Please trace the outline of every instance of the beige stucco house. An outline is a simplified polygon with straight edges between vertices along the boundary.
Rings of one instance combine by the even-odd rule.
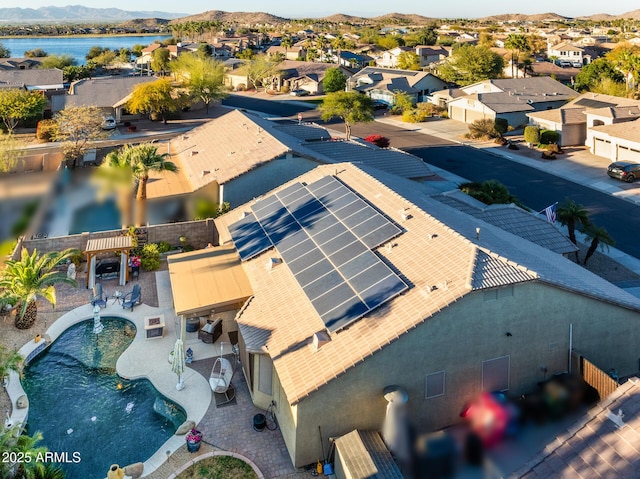
[[[448,111],[450,119],[471,123],[479,119],[489,119],[502,118],[507,120],[509,124],[515,127],[529,123],[526,114],[550,109],[558,108],[578,95],[574,90],[549,77],[531,77],[527,78],[516,78],[487,80],[460,88],[467,95],[451,100],[448,104]]]
[[[290,227],[275,230],[277,248],[270,246],[241,262],[254,292],[236,316],[242,365],[255,405],[265,408],[275,400],[278,421],[292,461],[296,467],[316,462],[321,453],[318,435],[319,425],[325,438],[342,436],[354,430],[381,430],[387,405],[382,392],[392,384],[407,391],[410,419],[420,432],[432,431],[458,422],[463,405],[481,391],[499,390],[516,397],[535,388],[545,375],[567,371],[571,327],[573,348],[605,369],[614,368],[622,375],[637,372],[637,345],[640,338],[640,300],[556,253],[427,194],[423,185],[371,168],[346,164],[321,166],[215,220],[221,244],[232,244],[236,222],[252,220],[248,216],[303,189],[316,192],[314,197],[336,207],[330,193],[317,185],[340,182],[400,228],[400,234],[370,249],[407,287],[391,295],[381,304],[336,330],[322,319],[317,299],[310,298],[304,272],[311,272],[322,259],[300,256],[291,258],[286,243]],[[358,255],[349,264],[349,278],[377,279],[373,270],[360,270]],[[319,232],[326,215],[319,213],[315,220],[300,220]],[[334,310],[341,310],[342,295],[330,292]],[[309,278],[324,281],[325,276],[313,275]]]
[[[631,99],[589,92],[583,94],[560,108],[526,114],[530,124],[560,133],[560,146],[566,146],[585,145],[589,146],[593,153],[599,156],[610,157],[610,141],[591,131],[595,127],[601,125],[611,125],[628,122],[640,118],[640,101]]]

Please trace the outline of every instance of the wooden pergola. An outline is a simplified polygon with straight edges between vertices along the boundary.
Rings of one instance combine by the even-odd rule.
[[[92,288],[95,284],[96,256],[102,253],[117,252],[121,252],[120,262],[119,285],[124,286],[129,279],[128,263],[130,251],[133,247],[133,237],[126,235],[119,235],[117,236],[88,240],[85,251],[88,265],[88,271],[86,283],[88,288]]]

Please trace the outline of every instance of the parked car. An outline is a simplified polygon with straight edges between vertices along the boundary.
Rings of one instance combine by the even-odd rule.
[[[112,130],[116,128],[116,121],[114,117],[112,116],[108,116],[104,118],[102,125],[102,129],[105,130]]]
[[[633,182],[635,179],[640,178],[640,164],[627,161],[619,161],[613,163],[608,166],[607,172],[608,176],[625,181],[629,183]]]
[[[290,93],[291,96],[306,96],[310,94],[310,92],[306,90],[302,89],[294,89],[296,90],[292,90]]]
[[[373,103],[374,110],[379,110],[386,109],[390,106],[388,104],[383,101],[379,100],[374,100]]]

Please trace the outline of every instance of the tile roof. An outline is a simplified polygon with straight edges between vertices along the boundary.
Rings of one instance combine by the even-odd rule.
[[[428,177],[434,175],[425,162],[420,158],[394,148],[379,148],[372,144],[362,141],[333,140],[329,141],[305,142],[305,147],[314,152],[317,158],[333,163],[341,163],[347,160],[353,163],[371,166],[405,178],[415,179]]]
[[[62,88],[63,84],[63,71],[57,68],[43,69],[32,68],[23,70],[15,69],[0,70],[0,82],[23,84],[28,87],[33,86],[52,86]]]
[[[640,119],[636,120],[608,125],[601,125],[592,127],[590,130],[604,133],[612,137],[626,140],[636,142],[640,139]]]
[[[136,85],[157,80],[153,77],[143,76],[134,76],[132,77],[110,77],[91,79],[85,79],[72,83],[68,95],[60,95],[52,97],[52,110],[59,111],[68,107],[97,106],[102,108],[115,106],[130,95]]]
[[[355,430],[336,439],[335,446],[340,455],[347,473],[347,477],[354,479],[400,479],[404,478],[378,433],[374,431],[365,431]]]
[[[512,478],[536,479],[565,477],[598,478],[625,478],[638,477],[637,465],[640,454],[640,379],[632,378],[621,386],[606,399],[587,412],[583,418],[550,443],[533,459],[508,477]],[[622,411],[624,427],[620,428],[610,418]]]
[[[588,113],[594,115],[601,116],[613,119],[632,119],[640,117],[640,107],[633,105],[635,106],[625,106],[607,107],[588,110]]]
[[[267,270],[265,264],[278,253],[272,248],[243,263],[255,295],[236,318],[250,351],[269,351],[284,391],[291,404],[295,404],[409,331],[471,292],[473,288],[535,280],[640,312],[640,300],[559,255],[441,203],[427,196],[421,184],[365,166],[342,163],[338,169],[338,178],[402,228],[405,232],[394,239],[390,248],[380,247],[374,252],[412,287],[401,295],[377,308],[342,331],[331,335],[331,340],[315,352],[310,345],[314,333],[324,330],[325,326],[285,262]],[[248,204],[215,219],[221,245],[230,241],[228,226],[240,219],[241,213],[249,210]],[[336,172],[336,165],[322,165],[294,180],[309,183]],[[476,226],[481,228],[480,238],[476,239]]]
[[[541,111],[527,114],[528,117],[550,121],[564,125],[573,124],[586,124],[586,117],[584,113],[586,109],[582,107],[570,107],[562,106],[564,107],[554,109]]]
[[[475,217],[559,254],[574,252],[578,249],[557,227],[550,223],[546,219],[526,211],[514,205],[503,205],[499,204],[487,206],[458,190],[434,196],[432,197],[444,204]]]

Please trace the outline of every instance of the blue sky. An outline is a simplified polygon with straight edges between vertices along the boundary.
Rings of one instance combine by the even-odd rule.
[[[294,2],[290,0],[245,0],[239,4],[216,2],[209,0],[191,0],[187,2],[177,2],[173,0],[139,0],[135,3],[128,0],[111,0],[106,3],[84,0],[3,0],[0,7],[38,8],[44,6],[81,5],[104,8],[108,7],[119,8],[123,10],[176,12],[192,14],[214,9],[229,11],[236,11],[238,6],[242,5],[242,11],[260,11],[286,17],[299,17],[303,16],[316,17],[339,13],[363,16],[375,16],[390,12],[413,13],[440,18],[479,17],[503,13],[536,13],[553,12],[568,16],[578,16],[599,13],[620,14],[640,8],[639,0],[618,0],[609,3],[592,0],[537,0],[533,2],[501,2],[495,1],[483,2],[476,0],[444,0],[437,2],[427,2],[423,0],[374,0],[345,2],[341,0],[324,0],[317,2]]]

